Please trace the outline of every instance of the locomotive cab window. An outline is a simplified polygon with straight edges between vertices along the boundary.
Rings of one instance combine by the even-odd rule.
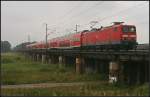
[[[136,32],[136,28],[133,26],[123,26],[122,30],[124,31],[122,32]]]

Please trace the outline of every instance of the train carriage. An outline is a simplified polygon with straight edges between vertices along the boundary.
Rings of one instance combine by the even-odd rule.
[[[78,32],[78,33],[71,35],[70,41],[71,43],[70,47],[75,48],[77,48],[81,46],[81,40],[82,36],[81,38],[81,32]]]
[[[114,25],[106,27],[102,27],[97,29],[96,28],[91,30],[91,31],[86,30],[76,33],[68,35],[62,37],[58,37],[53,39],[48,40],[48,48],[63,49],[74,49],[76,48],[81,49],[82,46],[82,49],[87,48],[107,49],[131,49],[136,48],[137,43],[136,40],[136,27],[133,25],[123,25],[123,22],[114,22]],[[36,43],[29,46],[31,48],[45,48],[45,43],[43,42],[39,43]]]

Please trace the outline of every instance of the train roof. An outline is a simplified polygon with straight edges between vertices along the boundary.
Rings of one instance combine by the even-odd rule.
[[[99,28],[94,28],[90,30],[83,30],[76,33],[71,33],[63,36],[52,38],[53,39],[48,39],[48,41],[57,41],[59,39],[60,40],[66,38],[64,37],[69,37],[80,34],[83,32],[85,33],[88,32],[94,32],[100,30],[109,29],[107,28],[117,27],[122,25],[127,26],[135,26],[133,25],[128,25],[123,23],[125,22],[113,22],[112,21],[113,25],[104,27],[102,26]],[[45,43],[45,41],[40,41],[42,42],[38,42],[27,45],[27,46],[31,46],[43,43]]]

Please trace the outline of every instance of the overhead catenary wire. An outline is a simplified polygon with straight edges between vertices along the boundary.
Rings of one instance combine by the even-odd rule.
[[[77,15],[78,15],[78,18],[81,14],[82,12],[82,16],[84,12],[85,13],[86,11],[86,13],[90,11],[90,9],[96,8],[94,7],[93,6],[98,6],[102,4],[103,4],[104,1],[100,1],[102,2],[99,2],[95,4],[94,5],[89,8],[85,10],[80,12],[77,14],[76,15],[69,18],[69,20],[72,20],[70,18],[75,17]],[[62,24],[60,25],[65,26],[69,24],[62,25]],[[64,22],[62,23],[67,23],[65,22]],[[73,29],[73,28],[74,27],[70,28]],[[74,18],[73,20],[75,20]],[[64,31],[65,31],[65,30],[64,29]]]
[[[64,19],[68,19],[65,17],[67,16],[75,10],[76,10],[76,7],[78,6],[76,6],[74,7],[62,16],[59,18],[62,18],[61,21],[56,23],[55,25],[57,25],[57,28],[61,26],[58,26],[61,25],[65,22],[62,22],[66,20]],[[86,2],[82,2],[80,5],[80,6],[84,3]],[[79,3],[78,2],[78,4],[79,4]],[[58,24],[58,23],[59,23],[60,24]],[[59,31],[58,32],[59,34]]]
[[[91,10],[96,7],[95,6],[99,6],[104,3],[104,1],[99,2],[90,7],[90,8],[85,9],[85,10],[81,11],[75,15],[67,19],[70,21],[70,20],[73,20],[73,21],[78,18],[85,13],[89,12]],[[68,24],[66,22],[63,22],[63,24],[60,25],[64,26]],[[64,23],[66,23],[65,25]],[[94,6],[94,7],[93,6]],[[72,22],[72,21],[71,21]]]
[[[63,23],[65,19],[68,19],[66,18],[70,13],[74,12],[74,9],[75,11],[77,6],[75,6],[66,13],[62,16],[60,17],[61,19],[61,21],[57,23],[58,25],[62,24]],[[81,6],[84,2],[83,2],[79,5]],[[79,3],[78,2],[78,4],[79,4]],[[58,23],[59,23],[60,24],[58,24]]]
[[[80,12],[74,16],[70,17],[73,19],[74,19],[74,17],[78,16],[78,17],[84,14],[85,13],[89,12],[91,10],[97,6],[99,6],[104,3],[104,1],[100,1],[102,2],[99,2],[95,4],[89,8],[88,8],[85,10]],[[94,7],[93,8],[93,6],[94,6]]]
[[[145,2],[143,3],[141,3],[134,6],[128,8],[120,11],[109,16],[107,16],[99,20],[96,21],[100,22],[98,21],[103,21],[109,18],[113,18],[112,17],[122,13],[125,11],[129,10],[138,6],[145,4]],[[90,24],[88,23],[84,23],[86,24],[82,24],[81,26],[85,26]],[[147,3],[147,2],[146,1],[146,3]],[[98,22],[98,24],[99,24],[99,23]]]
[[[110,15],[96,21],[103,21],[107,19],[111,18],[115,16],[118,16],[118,14],[122,14],[124,12],[133,8],[136,8],[137,6],[140,7],[138,6],[142,7],[139,5],[143,5],[147,3],[148,2],[143,2],[145,3],[141,3],[134,6],[128,8],[115,13],[111,15]],[[101,22],[97,23],[100,24],[100,23]]]
[[[139,5],[143,5],[147,3],[148,2],[143,2],[145,3],[141,3],[134,6],[128,8],[115,13],[111,15],[105,17],[99,20],[97,20],[99,23],[96,24],[100,24],[100,20],[101,21],[103,21],[109,18],[113,18],[112,17],[122,13],[125,11],[129,10],[138,6],[142,7]],[[82,26],[85,26],[90,24],[88,23],[84,23],[86,24],[82,24]]]
[[[66,18],[70,20],[74,17],[78,15],[77,14],[73,16],[71,16],[70,18]],[[58,25],[62,25],[62,27],[64,23],[67,23],[65,21],[62,23]],[[89,8],[85,10],[88,10],[94,7],[92,6]],[[88,12],[84,10],[85,11],[79,12],[83,14],[84,12]],[[99,2],[94,5],[94,6],[99,4],[101,2]],[[73,10],[69,10],[72,11],[73,13]],[[76,8],[75,6],[74,8]],[[80,6],[81,6],[81,5],[80,4]],[[79,13],[78,12],[78,14],[79,14]],[[79,15],[78,16],[79,18]]]

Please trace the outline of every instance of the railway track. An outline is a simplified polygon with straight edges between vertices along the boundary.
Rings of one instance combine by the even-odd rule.
[[[74,52],[78,53],[82,52],[80,53],[96,52],[96,53],[99,52],[104,52],[109,53],[107,52],[112,53],[118,52],[116,53],[120,52],[118,53],[135,53],[139,52],[144,53],[149,53],[149,44],[140,44],[136,46],[138,47],[137,48],[132,50],[114,50],[110,49],[108,50],[102,49],[104,50],[96,49],[92,48],[94,49],[78,49],[80,48],[76,49],[72,49],[68,48],[64,49],[55,49],[57,48],[53,49],[48,49],[50,48],[46,49],[42,48],[44,49],[21,49],[17,51],[24,52],[45,52],[47,49],[47,52],[69,52],[76,53]]]

